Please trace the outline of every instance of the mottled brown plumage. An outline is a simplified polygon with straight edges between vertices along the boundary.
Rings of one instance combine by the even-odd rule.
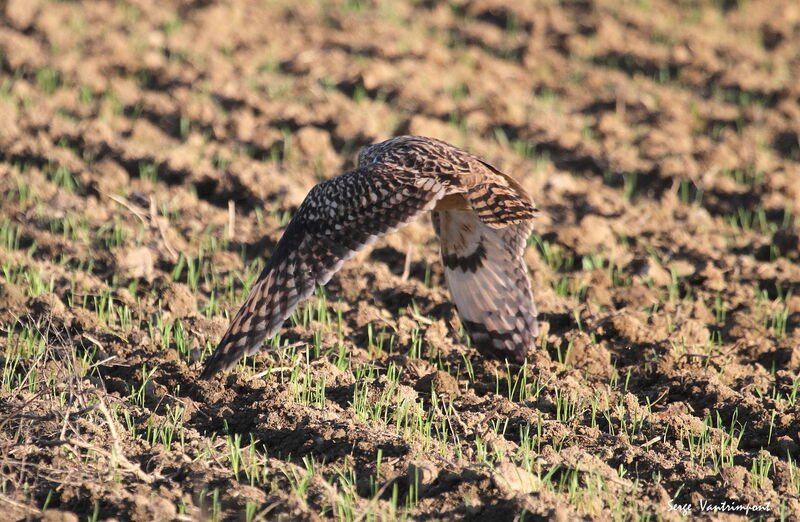
[[[316,286],[325,284],[347,259],[382,235],[398,229],[417,219],[426,212],[433,211],[434,226],[439,237],[447,282],[463,323],[481,352],[520,363],[532,347],[538,330],[527,270],[522,255],[536,211],[528,195],[515,180],[469,152],[432,138],[413,136],[400,136],[365,148],[360,154],[358,168],[319,184],[310,191],[286,229],[266,266],[211,357],[207,360],[201,378],[209,378],[221,370],[229,370],[241,357],[257,352],[265,338],[274,335],[300,302],[310,296]]]

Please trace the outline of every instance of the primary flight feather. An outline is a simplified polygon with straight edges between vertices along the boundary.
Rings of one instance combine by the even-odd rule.
[[[310,296],[317,285],[325,285],[350,257],[380,237],[409,224],[426,212],[433,212],[433,226],[440,241],[446,281],[462,322],[478,349],[484,354],[521,363],[534,345],[538,327],[528,272],[522,256],[537,211],[528,195],[515,180],[469,152],[436,139],[416,136],[400,136],[365,148],[360,154],[357,168],[314,186],[297,210],[255,284],[212,355],[207,359],[201,378],[208,379],[220,371],[231,369],[242,357],[258,352],[264,339],[273,336],[302,300]]]

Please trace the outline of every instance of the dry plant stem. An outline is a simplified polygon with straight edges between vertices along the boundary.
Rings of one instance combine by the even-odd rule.
[[[233,200],[228,200],[228,229],[229,239],[234,240],[235,238],[235,218],[236,214],[235,203]]]
[[[142,212],[134,207],[122,198],[104,191],[100,190],[99,192],[113,201],[123,206],[138,218],[144,225],[148,226],[149,224],[145,213]]]
[[[417,313],[412,311],[410,314],[414,319],[423,324],[430,325],[434,323],[434,321],[430,319],[420,315]]]
[[[32,506],[15,501],[9,498],[4,494],[0,493],[0,502],[10,505],[14,509],[19,510],[23,512],[28,516],[32,515],[36,516],[40,516],[43,512],[41,510]],[[5,514],[9,515],[8,513]]]
[[[69,439],[65,443],[88,451],[95,452],[109,459],[115,467],[118,467],[124,471],[132,474],[145,483],[150,483],[161,478],[160,476],[153,477],[144,472],[140,467],[130,462],[123,454],[119,453],[118,445],[115,443],[115,451],[109,452],[95,445],[89,444],[77,439]],[[79,453],[75,454],[80,457]]]
[[[158,216],[158,212],[156,200],[151,195],[150,200],[150,215],[151,223],[158,230],[163,243],[172,261],[174,262],[178,260],[178,255],[167,238],[165,222],[166,218],[162,219]]]
[[[414,243],[409,243],[407,247],[404,262],[404,266],[401,278],[403,281],[407,281],[410,274],[410,270],[412,254],[417,250],[413,244]]]
[[[173,262],[178,259],[178,255],[167,238],[165,225],[158,215],[157,205],[155,199],[151,197],[149,199],[149,220],[147,214],[137,209],[123,199],[113,194],[101,190],[100,193],[124,207],[136,216],[144,225],[155,228],[159,233],[163,243],[170,257]]]
[[[15,416],[22,418],[41,421],[50,420],[57,417],[61,415],[61,412],[53,411],[45,415],[40,415],[20,413]],[[90,405],[77,411],[68,414],[70,420],[73,420],[88,412],[92,411],[99,406],[95,403],[94,405]]]
[[[116,428],[116,424],[109,411],[102,397],[98,396],[100,410],[103,414],[109,427],[111,434],[113,447],[113,451],[111,456],[112,462],[116,461],[121,464],[124,469],[133,474],[146,483],[150,483],[155,480],[159,480],[163,478],[160,474],[155,473],[150,475],[146,473],[137,465],[129,461],[125,456],[120,444],[120,439]]]

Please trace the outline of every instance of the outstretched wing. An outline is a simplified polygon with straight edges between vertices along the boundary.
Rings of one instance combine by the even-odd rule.
[[[317,285],[325,285],[347,259],[379,237],[406,225],[433,208],[445,194],[445,188],[435,179],[373,164],[358,168],[317,185],[309,193],[284,232],[264,270],[252,287],[246,301],[234,318],[213,354],[206,362],[201,378],[208,379],[221,370],[229,370],[242,357],[258,351],[264,338],[275,334],[301,301],[309,297]]]
[[[508,225],[502,228],[490,228],[472,211],[448,210],[433,213],[434,228],[440,239],[442,258],[447,283],[463,324],[479,351],[495,357],[520,363],[525,360],[528,350],[534,348],[538,330],[537,313],[532,294],[530,280],[522,255],[533,226],[532,219]]]

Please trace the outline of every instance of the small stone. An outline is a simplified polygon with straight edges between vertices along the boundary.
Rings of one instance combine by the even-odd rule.
[[[439,470],[432,462],[426,461],[410,463],[407,469],[406,478],[410,487],[417,486],[420,493],[428,489],[439,476]]]
[[[42,522],[78,522],[79,518],[74,513],[52,509],[48,509],[43,512],[41,517]]]
[[[509,497],[519,495],[527,494],[540,489],[541,487],[540,479],[531,473],[508,462],[502,462],[496,465],[492,475],[492,479],[496,487]]]
[[[117,267],[120,272],[126,277],[133,278],[142,278],[151,281],[155,273],[153,256],[147,247],[141,246],[140,247],[125,249],[119,253]]]
[[[169,520],[174,518],[176,514],[175,505],[166,498],[156,495],[150,495],[136,494],[133,499],[133,518],[141,520]]]

